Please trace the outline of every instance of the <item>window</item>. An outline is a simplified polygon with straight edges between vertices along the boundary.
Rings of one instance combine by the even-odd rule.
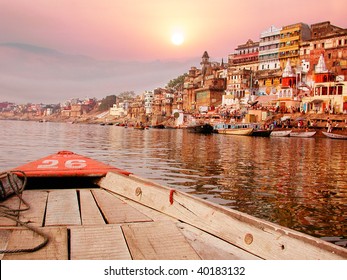
[[[342,86],[338,86],[337,89],[337,93],[338,95],[342,95],[343,90]]]
[[[327,95],[327,91],[328,93],[327,88],[327,87],[322,87],[322,95]]]

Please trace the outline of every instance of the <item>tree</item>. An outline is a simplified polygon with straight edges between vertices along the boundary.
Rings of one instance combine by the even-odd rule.
[[[119,101],[131,100],[132,99],[136,96],[135,95],[134,91],[126,91],[124,92],[123,92],[117,95]]]
[[[178,77],[174,79],[169,81],[167,85],[168,88],[174,88],[183,87],[185,76],[186,78],[187,74],[186,72],[185,74],[181,75]]]
[[[99,106],[98,110],[101,111],[105,111],[110,109],[113,105],[114,104],[116,104],[117,99],[116,95],[109,95],[111,96],[107,96],[103,99],[102,100],[100,105]]]

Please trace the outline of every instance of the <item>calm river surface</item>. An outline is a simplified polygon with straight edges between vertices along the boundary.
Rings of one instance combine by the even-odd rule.
[[[347,236],[347,141],[322,138],[303,139],[287,138],[261,138],[225,135],[202,135],[190,133],[181,129],[158,129],[138,130],[114,126],[105,126],[81,124],[25,122],[25,121],[0,121],[0,170],[5,170],[54,153],[61,150],[69,150],[104,162],[129,171],[135,174],[231,208],[316,236]]]

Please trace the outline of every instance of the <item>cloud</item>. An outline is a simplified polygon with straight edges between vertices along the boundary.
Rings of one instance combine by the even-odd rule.
[[[0,44],[0,59],[2,66],[0,70],[0,85],[1,101],[22,102],[33,102],[54,103],[63,101],[70,98],[79,97],[91,97],[102,98],[111,94],[116,94],[126,91],[134,91],[139,94],[146,90],[152,90],[157,87],[164,87],[168,81],[188,71],[190,67],[199,65],[200,58],[194,58],[184,61],[162,61],[158,60],[149,62],[128,61],[98,60],[86,56],[65,54],[55,50],[32,45],[15,43]]]

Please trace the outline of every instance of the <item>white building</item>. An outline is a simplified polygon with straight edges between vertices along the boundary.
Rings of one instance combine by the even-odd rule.
[[[117,117],[125,117],[127,114],[127,103],[121,103],[117,104],[113,104],[113,106],[114,107],[110,108],[109,115]]]
[[[281,28],[276,28],[275,26],[271,26],[268,30],[265,31],[260,34],[259,51],[259,70],[275,70],[280,69],[279,53],[280,35]]]
[[[145,91],[144,96],[145,106],[145,110],[146,114],[151,114],[152,112],[152,106],[154,98],[154,94],[153,91]]]

